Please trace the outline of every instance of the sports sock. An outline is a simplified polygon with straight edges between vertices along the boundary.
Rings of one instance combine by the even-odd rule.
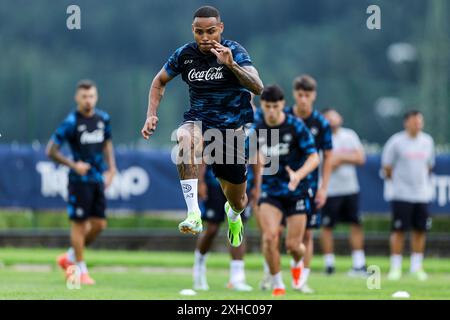
[[[194,212],[200,215],[200,209],[198,203],[198,188],[197,190],[198,183],[198,179],[186,179],[184,180],[180,180],[184,198],[187,206],[188,212],[188,213],[193,212]]]
[[[281,271],[274,275],[272,275],[272,284],[273,288],[280,288],[284,289],[285,287],[282,277],[282,275]]]
[[[195,250],[194,255],[194,268],[196,267],[200,269],[205,268],[206,266],[206,262],[208,254],[207,253],[203,254],[200,253],[199,250]]]
[[[228,218],[230,218],[230,220],[234,222],[237,221],[240,215],[245,209],[245,208],[242,210],[238,212],[234,211],[234,209],[229,204],[229,209],[227,213]]]
[[[194,281],[203,275],[204,276],[206,276],[206,266],[207,254],[202,254],[197,250],[195,250],[194,255],[194,261],[193,272],[192,276]]]
[[[233,283],[238,283],[245,282],[245,274],[244,267],[245,265],[243,260],[231,260],[230,263],[230,282]]]
[[[334,267],[335,265],[335,255],[331,253],[332,254],[325,254],[324,257],[324,262],[326,267]]]
[[[423,253],[414,252],[411,254],[410,265],[410,270],[411,272],[415,272],[421,269],[422,269],[423,255]]]
[[[296,263],[294,259],[291,259],[290,264],[291,268],[298,268],[300,267],[302,263],[302,259],[297,262]]]
[[[308,280],[310,272],[310,268],[304,268],[301,275],[300,282],[300,287],[306,284]]]
[[[69,262],[74,263],[76,262],[75,252],[73,248],[71,247],[70,247],[67,252],[67,257],[69,261]]]
[[[366,262],[365,261],[365,255],[363,250],[354,250],[352,252],[353,268],[358,269],[359,269],[365,266]]]
[[[88,270],[85,262],[83,261],[79,261],[81,262],[77,262],[76,264],[80,270],[81,274],[85,274],[88,273]]]
[[[264,274],[270,274],[270,271],[269,266],[266,260],[264,260],[263,266]]]
[[[401,269],[402,263],[402,255],[393,254],[390,259],[391,269]]]

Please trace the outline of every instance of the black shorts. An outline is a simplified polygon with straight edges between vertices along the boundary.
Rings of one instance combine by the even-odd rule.
[[[104,189],[104,184],[100,183],[92,183],[70,182],[68,188],[69,193],[68,198],[68,215],[70,220],[77,221],[83,221],[89,218],[98,218],[105,219],[106,217],[105,213],[106,203]]]
[[[315,191],[313,194],[312,190],[309,195],[309,197],[311,205],[311,210],[307,217],[307,220],[306,229],[319,229],[321,226],[321,212],[317,209],[315,201]]]
[[[285,219],[290,216],[298,214],[304,214],[309,215],[311,208],[310,198],[306,196],[285,197],[277,196],[271,196],[267,195],[266,197],[261,197],[259,201],[259,205],[266,203],[271,205],[279,209],[283,213],[282,224],[285,225],[286,223]]]
[[[213,185],[207,184],[208,192],[208,196],[207,200],[201,203],[201,214],[202,220],[209,222],[215,223],[219,224],[225,222],[225,213],[224,206],[227,200],[222,191],[220,185]],[[247,221],[251,214],[251,209],[249,205],[241,215],[243,222]]]
[[[246,134],[243,128],[233,130],[221,131],[223,136],[205,142],[204,147],[204,154],[208,160],[212,167],[213,172],[216,178],[222,179],[233,184],[243,184],[247,179],[247,162],[248,162],[246,150],[245,148]]]
[[[327,201],[325,205],[322,210],[322,225],[325,227],[332,228],[339,222],[350,223],[360,225],[361,223],[361,218],[359,212],[359,195],[357,192],[356,194],[337,196],[328,197]]]
[[[392,225],[391,227],[393,231],[408,231],[412,228],[413,230],[420,231],[426,231],[430,230],[432,221],[428,209],[428,203],[414,203],[402,201],[391,201],[392,213]]]

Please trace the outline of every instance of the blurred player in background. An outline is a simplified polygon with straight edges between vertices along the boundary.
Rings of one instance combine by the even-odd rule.
[[[262,180],[258,212],[259,223],[262,230],[263,253],[267,262],[272,281],[272,296],[281,296],[285,294],[285,286],[282,278],[279,247],[280,233],[280,225],[285,217],[287,227],[286,248],[292,259],[291,270],[300,271],[300,264],[306,248],[302,243],[307,221],[307,215],[311,209],[311,199],[308,194],[309,185],[308,174],[318,167],[320,161],[315,146],[313,137],[303,122],[288,114],[283,111],[285,105],[284,94],[280,87],[273,85],[265,87],[261,97],[261,105],[263,112],[263,118],[254,124],[253,129],[256,135],[258,143],[258,156],[260,165],[265,164]],[[299,275],[293,273],[292,285],[295,289],[299,289]],[[275,161],[279,162],[277,168],[271,168]]]
[[[194,255],[195,257],[193,271],[194,290],[209,290],[209,286],[207,281],[206,260],[214,239],[217,235],[221,224],[224,222],[225,216],[224,207],[226,200],[219,183],[214,176],[211,166],[202,166],[199,175],[199,198],[202,202],[200,206],[202,213],[202,220],[206,222],[206,226],[205,230],[197,240],[197,246]],[[244,258],[246,248],[245,241],[238,247],[230,247],[230,253],[231,257],[230,266],[230,277],[227,287],[237,291],[251,291],[252,287],[247,284],[245,275]],[[248,183],[248,190],[249,204],[242,216],[244,224],[250,218],[251,212],[255,202],[251,195],[254,194],[253,171],[249,166]]]
[[[365,164],[365,155],[363,147],[357,134],[351,129],[342,127],[343,120],[341,115],[334,109],[329,108],[321,111],[329,123],[332,131],[333,154],[332,161],[332,173],[329,180],[327,201],[322,211],[322,229],[321,236],[322,250],[324,254],[325,270],[326,275],[335,273],[335,261],[333,239],[333,229],[336,224],[340,222],[350,223],[350,244],[352,251],[353,266],[349,273],[352,276],[366,276],[367,273],[364,250],[364,237],[359,208],[359,193],[360,189],[357,176],[356,167]]]
[[[313,230],[320,228],[321,222],[320,209],[326,204],[329,179],[331,174],[332,162],[332,134],[330,126],[328,122],[321,113],[315,110],[313,106],[317,95],[317,84],[315,79],[308,75],[302,75],[293,80],[293,95],[295,102],[294,106],[286,108],[286,112],[302,119],[314,137],[316,149],[321,153],[322,163],[321,161],[320,180],[319,177],[319,167],[309,175],[310,183],[310,188],[309,192],[312,202],[312,209],[310,214],[308,215],[307,228],[304,239],[304,243],[306,250],[302,267],[300,283],[300,291],[307,293],[311,293],[314,291],[308,286],[307,282],[310,272],[310,265],[314,251],[313,244]]]
[[[391,254],[391,264],[388,279],[397,280],[401,278],[402,272],[402,256],[405,232],[412,229],[411,240],[411,252],[410,273],[423,282],[428,277],[422,266],[426,239],[426,231],[431,228],[431,219],[428,209],[428,204],[431,200],[431,193],[430,174],[435,162],[434,147],[434,142],[432,137],[422,131],[424,124],[423,115],[418,111],[413,110],[406,113],[404,117],[404,126],[405,130],[395,134],[387,141],[382,154],[382,165],[386,179],[390,182],[391,192],[390,196],[392,208],[392,232],[390,240]]]
[[[198,202],[198,190],[199,160],[203,154],[203,133],[208,129],[218,129],[224,137],[226,130],[232,131],[238,142],[224,140],[219,142],[222,146],[221,160],[213,162],[212,169],[220,184],[227,201],[225,207],[229,229],[227,233],[228,239],[232,246],[239,247],[243,238],[243,227],[241,215],[248,203],[246,192],[246,161],[244,151],[245,139],[244,124],[253,122],[253,111],[251,105],[251,92],[258,95],[262,92],[263,84],[246,50],[239,43],[221,38],[224,28],[218,9],[210,6],[205,6],[198,9],[194,14],[192,29],[195,41],[184,45],[175,51],[153,80],[150,90],[147,118],[141,133],[148,140],[156,128],[158,122],[157,111],[167,83],[180,74],[189,87],[191,108],[184,114],[184,122],[177,130],[177,141],[180,148],[177,161],[177,167],[184,196],[188,211],[186,219],[179,224],[179,230],[184,233],[198,234],[202,231],[201,213]],[[233,163],[225,163],[224,158],[233,157]]]
[[[81,274],[80,283],[88,286],[96,283],[89,275],[84,258],[84,248],[92,243],[107,225],[105,213],[106,203],[104,190],[110,185],[116,172],[116,168],[111,134],[110,117],[106,112],[96,109],[96,105],[98,98],[97,87],[91,80],[81,80],[78,85],[75,96],[77,106],[76,110],[70,113],[54,133],[47,146],[47,155],[54,161],[70,168],[68,191],[68,214],[71,221],[71,246],[67,252],[58,257],[57,262],[66,272],[70,266],[77,265]],[[66,157],[60,152],[60,148],[67,141],[72,155],[72,159]]]

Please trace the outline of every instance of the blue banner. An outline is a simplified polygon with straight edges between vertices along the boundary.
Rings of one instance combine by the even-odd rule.
[[[123,209],[137,211],[172,210],[184,210],[185,206],[181,191],[176,168],[171,159],[170,151],[116,151],[116,160],[119,171],[110,188],[106,192],[109,209]],[[9,146],[0,146],[0,207],[11,207],[36,209],[64,209],[67,196],[67,168],[54,163],[47,158],[43,150],[34,150],[30,147],[13,148]],[[358,168],[358,175],[361,188],[361,208],[362,212],[381,213],[388,213],[390,208],[384,197],[384,183],[380,176],[380,157],[376,155],[371,155],[364,166]],[[430,208],[433,213],[450,213],[450,155],[437,156],[436,166],[431,181],[433,193],[433,199]]]

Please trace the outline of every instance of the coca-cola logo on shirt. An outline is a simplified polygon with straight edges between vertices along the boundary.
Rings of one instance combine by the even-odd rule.
[[[220,67],[212,67],[207,70],[199,71],[198,71],[194,68],[189,71],[188,76],[189,81],[209,81],[214,80],[223,79],[223,71],[222,73],[223,66],[218,66]]]

